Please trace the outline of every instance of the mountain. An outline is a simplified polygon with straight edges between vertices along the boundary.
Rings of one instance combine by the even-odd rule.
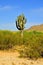
[[[32,31],[41,31],[42,33],[43,29],[43,24],[39,25],[32,26],[27,30]]]

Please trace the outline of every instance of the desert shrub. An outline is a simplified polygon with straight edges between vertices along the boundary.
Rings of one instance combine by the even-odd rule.
[[[24,48],[20,47],[23,49],[21,50],[22,49],[19,50],[20,54],[21,57],[25,57],[34,58],[43,57],[43,33],[42,32],[32,31],[33,32],[24,31],[23,39],[22,36],[21,38],[20,32],[17,32],[5,31],[0,30],[0,50],[4,50],[12,48],[16,45],[20,46],[24,45]]]
[[[25,57],[32,58],[36,58],[43,57],[43,33],[34,31],[32,32],[25,32],[24,35],[24,40],[23,38],[24,42],[23,40],[25,46],[24,49],[20,50],[20,55],[21,53],[20,57]]]

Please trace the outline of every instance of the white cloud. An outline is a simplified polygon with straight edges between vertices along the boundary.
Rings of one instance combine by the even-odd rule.
[[[7,6],[9,5],[3,6],[0,5],[0,10],[7,10],[12,9],[12,6]]]
[[[31,11],[36,12],[43,12],[43,7],[41,8],[39,8],[31,10]]]
[[[6,10],[15,9],[19,9],[19,7],[17,6],[12,6],[8,5],[2,6],[0,4],[0,10]]]
[[[2,24],[0,25],[6,27],[9,26],[7,27],[14,26],[14,23],[7,23],[6,24]]]

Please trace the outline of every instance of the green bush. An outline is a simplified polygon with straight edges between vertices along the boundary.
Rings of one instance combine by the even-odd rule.
[[[41,32],[34,31],[30,32],[24,31],[23,39],[22,36],[21,38],[20,32],[17,32],[5,31],[0,30],[0,50],[4,50],[12,48],[16,45],[20,46],[24,45],[23,49],[21,46],[22,50],[21,49],[19,50],[20,54],[21,57],[25,57],[34,58],[43,57],[43,33]]]
[[[20,57],[35,58],[43,57],[43,33],[42,32],[38,32],[34,31],[32,32],[24,32],[24,36],[23,41],[25,46],[24,49],[20,50],[20,55],[21,53]]]

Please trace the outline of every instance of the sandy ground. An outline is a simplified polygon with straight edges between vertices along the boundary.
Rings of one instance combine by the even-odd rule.
[[[13,52],[9,51],[11,52],[5,51],[0,51],[0,65],[43,65],[43,58],[36,60],[30,60],[22,58],[17,57],[19,56],[19,53],[15,51]]]

